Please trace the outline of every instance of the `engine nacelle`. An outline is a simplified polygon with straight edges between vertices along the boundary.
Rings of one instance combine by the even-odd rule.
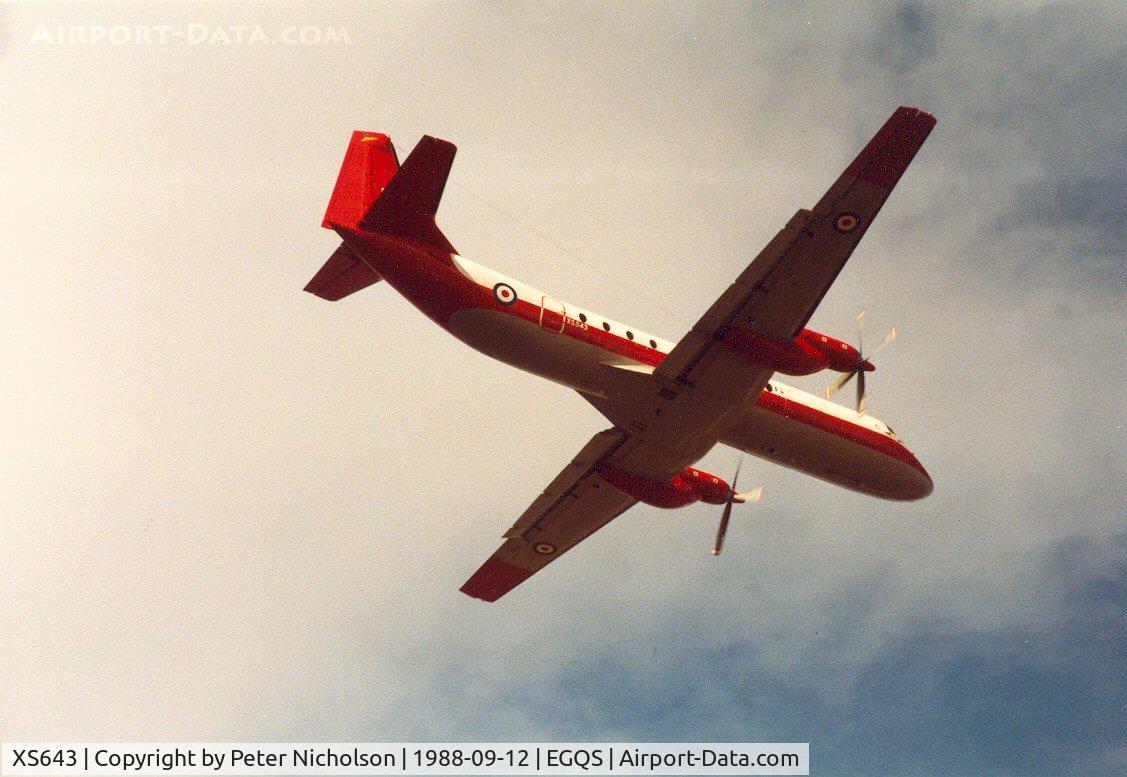
[[[795,340],[808,347],[816,350],[824,356],[829,369],[844,373],[854,370],[860,355],[856,347],[851,344],[833,337],[819,333],[813,330],[803,329]],[[865,371],[875,371],[875,366],[866,359],[863,366]]]
[[[860,354],[854,346],[838,339],[804,328],[792,342],[770,339],[741,327],[732,327],[725,335],[724,342],[732,350],[750,361],[767,366],[780,373],[795,376],[805,376],[827,369],[843,372],[851,372],[855,367]],[[867,372],[876,368],[866,360],[863,367]]]
[[[732,492],[728,483],[722,479],[692,467],[687,467],[682,473],[664,481],[603,466],[599,471],[600,476],[608,483],[644,503],[660,508],[680,508],[701,500],[710,504],[725,504]]]

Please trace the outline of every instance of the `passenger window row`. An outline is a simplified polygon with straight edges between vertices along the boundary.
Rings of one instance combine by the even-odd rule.
[[[634,331],[626,330],[626,337],[633,342],[635,339]],[[581,322],[586,323],[588,322],[588,316],[584,313],[579,313],[578,317]],[[604,321],[601,326],[605,331],[610,332],[611,330],[611,326],[609,322]],[[656,340],[651,338],[648,342],[649,343],[649,347],[656,350],[657,346]]]

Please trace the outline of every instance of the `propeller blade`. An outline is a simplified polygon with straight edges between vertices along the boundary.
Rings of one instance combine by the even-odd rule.
[[[856,370],[844,374],[834,383],[827,387],[826,392],[826,397],[831,398],[838,391],[847,384],[849,380],[853,378],[856,373]]]
[[[714,556],[720,555],[729,522],[733,504],[732,498],[729,498],[725,506],[712,552]]]
[[[762,498],[764,487],[760,486],[750,491],[735,494],[733,500],[736,503],[758,503]]]
[[[728,526],[733,505],[740,495],[736,490],[739,475],[742,465],[743,456],[741,456],[737,463],[730,487],[730,491],[722,516],[712,554],[717,557],[720,554]]]
[[[849,372],[844,374],[826,389],[825,396],[830,399],[853,378],[857,377],[856,392],[856,404],[857,412],[863,415],[867,409],[865,382],[865,371],[866,365],[872,366],[869,360],[897,338],[897,328],[893,326],[872,353],[866,354],[863,349],[863,331],[866,311],[862,310],[855,318],[857,333],[857,351],[858,359],[856,367]]]
[[[866,358],[870,359],[877,354],[896,339],[897,335],[897,330],[895,326],[893,326],[881,342]]]

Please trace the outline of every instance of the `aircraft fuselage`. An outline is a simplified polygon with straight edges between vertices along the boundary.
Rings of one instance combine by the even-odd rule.
[[[628,389],[632,375],[644,380],[674,347],[673,343],[544,294],[528,285],[459,256],[441,257],[412,242],[381,234],[345,232],[341,235],[389,284],[440,326],[481,353],[578,391],[612,419],[615,405],[629,403]],[[923,498],[933,490],[931,478],[913,455],[882,421],[773,380],[737,422],[722,430],[716,441],[853,490],[888,499],[907,500]]]

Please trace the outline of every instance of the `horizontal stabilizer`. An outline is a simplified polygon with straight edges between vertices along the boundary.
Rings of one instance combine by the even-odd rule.
[[[456,152],[455,144],[425,135],[419,142],[360,223],[362,230],[403,237],[452,254],[457,252],[435,224],[435,216]]]
[[[381,280],[381,276],[357,258],[343,242],[303,290],[330,301],[336,301]]]

